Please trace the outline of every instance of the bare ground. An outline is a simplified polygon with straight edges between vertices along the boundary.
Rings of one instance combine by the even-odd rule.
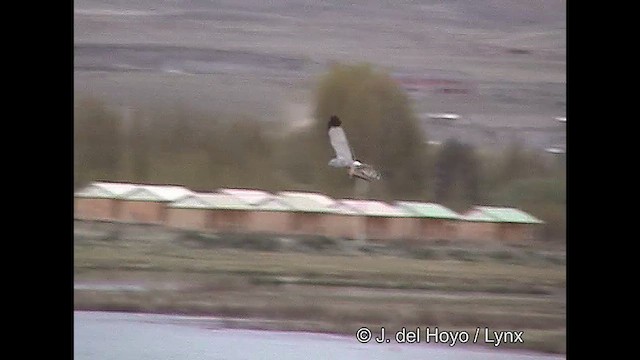
[[[508,0],[394,2],[376,1],[335,1],[283,0],[270,2],[198,1],[171,3],[152,1],[131,1],[124,7],[121,2],[78,0],[75,4],[74,29],[75,53],[75,91],[77,97],[93,95],[117,106],[151,106],[162,103],[180,102],[206,111],[247,112],[268,120],[299,121],[289,111],[291,104],[310,104],[314,79],[333,61],[367,61],[395,72],[409,73],[418,76],[440,72],[455,74],[475,85],[473,94],[426,95],[414,99],[415,112],[457,112],[478,124],[519,127],[544,127],[552,124],[554,116],[564,116],[566,93],[566,0],[548,0],[532,3]],[[540,148],[563,139],[556,138],[549,140],[535,140],[534,144]]]

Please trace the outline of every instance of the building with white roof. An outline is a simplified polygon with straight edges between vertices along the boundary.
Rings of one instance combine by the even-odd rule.
[[[249,204],[255,204],[263,202],[267,200],[275,198],[274,194],[262,190],[250,189],[221,188],[216,192],[234,196],[238,199]]]
[[[123,195],[141,185],[136,184],[126,183],[104,182],[92,182],[92,183],[74,193],[75,197],[90,198],[119,198]]]
[[[243,202],[233,196],[228,194],[212,193],[195,193],[183,197],[169,204],[167,212],[167,226],[174,228],[196,230],[204,232],[210,231],[217,232],[240,230],[246,226],[247,220],[252,209],[251,205]]]
[[[472,209],[461,215],[461,221],[457,229],[457,239],[461,240],[484,241],[497,239],[498,231],[498,225],[495,219],[482,212],[477,209]]]
[[[169,227],[197,230],[205,232],[238,232],[284,234],[288,234],[292,215],[291,208],[276,198],[268,198],[259,203],[250,204],[233,195],[225,193],[195,193],[177,200],[169,205],[167,222]]]
[[[403,209],[381,201],[352,199],[341,199],[340,203],[353,209],[359,214],[363,222],[362,228],[364,233],[363,237],[368,239],[377,240],[389,240],[412,239],[416,238],[419,224],[418,220],[409,213]]]
[[[119,218],[120,206],[124,194],[137,188],[140,185],[127,183],[103,182],[92,182],[92,183],[74,193],[74,218],[78,219],[87,220],[114,221]]]
[[[289,206],[292,210],[291,224],[290,229],[292,234],[311,235],[322,235],[341,238],[354,239],[361,237],[362,231],[362,220],[359,213],[354,209],[338,202],[334,199],[323,194],[310,192],[288,191],[283,191],[276,194],[281,201]]]
[[[140,185],[123,195],[123,200],[138,201],[165,202],[170,202],[175,201],[185,196],[195,194],[192,191],[182,186],[168,185]]]
[[[325,206],[329,206],[335,203],[336,200],[326,195],[319,193],[312,192],[290,191],[282,191],[277,193],[278,196],[285,198],[292,199],[297,199],[297,201],[310,201]]]
[[[195,194],[190,190],[182,186],[166,185],[139,185],[134,189],[122,195],[121,206],[119,220],[126,222],[149,224],[165,224],[167,217],[167,210],[170,203],[187,196]]]

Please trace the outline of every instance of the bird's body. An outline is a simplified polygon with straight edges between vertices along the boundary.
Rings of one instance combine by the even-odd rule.
[[[348,168],[348,173],[350,177],[356,177],[367,181],[378,180],[380,179],[380,173],[370,166],[354,159],[353,155],[344,131],[341,126],[341,122],[337,116],[332,116],[328,124],[328,133],[331,145],[337,156],[329,161],[329,166],[341,168]]]

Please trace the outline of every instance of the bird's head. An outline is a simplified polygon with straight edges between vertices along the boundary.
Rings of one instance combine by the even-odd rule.
[[[336,115],[332,115],[330,118],[330,120],[328,123],[328,128],[334,127],[338,127],[341,125],[341,121]]]

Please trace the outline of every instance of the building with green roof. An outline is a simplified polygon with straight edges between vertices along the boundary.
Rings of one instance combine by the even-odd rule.
[[[515,208],[487,206],[475,206],[462,216],[463,222],[461,222],[458,228],[458,237],[464,239],[484,239],[506,241],[529,241],[537,238],[539,229],[544,222],[530,214]]]
[[[76,219],[117,221],[162,224],[175,228],[217,232],[254,232],[295,235],[319,235],[352,239],[361,238],[388,240],[419,239],[425,240],[440,239],[521,241],[534,240],[545,222],[526,212],[512,207],[475,206],[462,215],[439,204],[414,201],[396,201],[392,203],[371,200],[351,199],[334,199],[324,194],[311,192],[284,191],[273,194],[262,190],[250,189],[222,189],[209,193],[197,193],[180,186],[175,186],[98,182],[94,182],[74,193]]]
[[[481,206],[474,207],[479,210],[483,214],[497,220],[502,223],[527,224],[543,224],[544,222],[530,214],[518,209],[514,208],[499,207]]]

